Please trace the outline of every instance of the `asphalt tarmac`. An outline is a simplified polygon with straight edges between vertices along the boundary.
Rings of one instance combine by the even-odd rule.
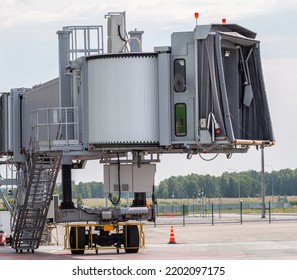
[[[297,220],[275,221],[273,223],[252,221],[247,223],[223,223],[211,225],[212,224],[186,224],[186,226],[177,223],[172,219],[164,218],[164,224],[159,220],[161,225],[145,224],[143,228],[145,239],[145,246],[139,249],[139,252],[135,254],[127,254],[121,249],[118,254],[115,249],[101,250],[96,254],[94,250],[86,250],[84,255],[72,255],[70,251],[64,249],[63,242],[64,228],[60,226],[52,232],[53,237],[51,241],[51,245],[43,245],[36,249],[34,253],[29,252],[17,253],[10,246],[0,246],[0,260],[297,260]],[[168,244],[172,235],[174,238],[175,244]],[[171,231],[171,223],[173,225],[173,236]]]

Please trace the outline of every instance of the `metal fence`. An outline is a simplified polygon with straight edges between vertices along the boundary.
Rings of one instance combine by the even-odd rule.
[[[225,204],[194,204],[172,205],[157,205],[156,212],[157,217],[155,222],[155,226],[165,224],[180,224],[184,226],[188,224],[210,224],[212,225],[220,223],[235,223],[256,222],[262,222],[271,223],[277,221],[297,221],[297,212],[295,213],[288,211],[291,207],[290,203],[280,202],[266,202],[264,214],[261,203],[241,203]]]

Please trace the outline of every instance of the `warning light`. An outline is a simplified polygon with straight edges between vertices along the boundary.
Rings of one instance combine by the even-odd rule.
[[[221,130],[222,129],[219,128],[215,129],[216,136],[217,134],[218,136],[221,132]]]
[[[226,24],[227,22],[226,18],[223,18],[222,20],[222,24]]]
[[[197,27],[198,16],[199,18],[199,14],[200,13],[196,12],[195,11],[194,16],[196,20],[196,25]]]

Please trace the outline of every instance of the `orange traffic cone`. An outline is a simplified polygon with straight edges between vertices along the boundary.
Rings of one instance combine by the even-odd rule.
[[[174,232],[173,226],[171,226],[170,234],[170,238],[168,244],[176,244]]]

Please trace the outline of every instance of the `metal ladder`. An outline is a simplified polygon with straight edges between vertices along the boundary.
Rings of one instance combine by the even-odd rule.
[[[34,253],[34,249],[38,248],[40,243],[47,217],[47,215],[61,162],[61,156],[50,156],[43,153],[35,153],[27,154],[27,158],[23,168],[22,177],[22,182],[18,188],[14,208],[12,231],[13,231],[12,246],[17,252],[23,252],[23,250]]]

